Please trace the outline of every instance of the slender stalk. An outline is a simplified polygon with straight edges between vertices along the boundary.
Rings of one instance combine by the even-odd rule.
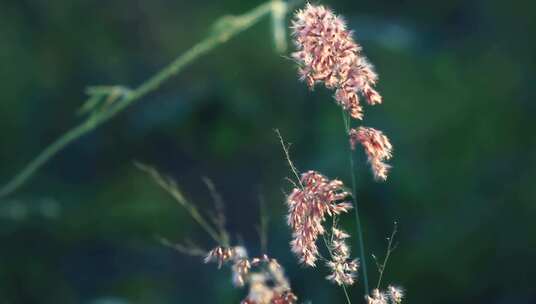
[[[395,220],[393,230],[390,237],[387,238],[388,242],[388,244],[385,257],[382,264],[379,264],[378,261],[374,255],[373,256],[374,260],[375,259],[379,274],[378,283],[377,281],[376,289],[380,289],[381,283],[386,266],[390,256],[394,250],[396,246],[397,245],[393,245],[393,241],[397,232],[397,223]]]
[[[255,24],[264,17],[272,13],[280,15],[282,8],[288,8],[302,1],[295,1],[284,6],[278,1],[269,1],[241,15],[235,16],[224,16],[215,23],[213,30],[209,35],[177,58],[168,65],[133,90],[129,91],[124,97],[100,111],[95,111],[85,120],[62,135],[47,147],[8,182],[0,190],[0,197],[4,197],[12,193],[28,181],[39,169],[59,152],[74,141],[98,127],[114,117],[126,108],[157,89],[166,81],[180,72],[187,66],[200,57],[207,54],[218,46]]]
[[[342,287],[343,290],[348,304],[351,304],[351,301],[349,295],[345,286],[343,284]]]
[[[193,256],[202,257],[206,257],[207,253],[207,251],[202,249],[198,246],[192,243],[184,244],[178,243],[174,243],[163,237],[158,236],[157,238],[160,243],[165,246],[174,249],[179,252],[186,255]]]
[[[273,7],[272,20],[273,34],[275,47],[277,51],[282,54],[286,53],[287,47],[287,38],[286,33],[285,18],[287,11],[287,4],[281,0],[272,0]]]
[[[333,254],[329,244],[324,234],[323,236],[323,240],[327,250],[330,256],[330,260],[333,260]],[[347,290],[345,284],[341,285],[341,286],[345,295],[346,300],[348,304],[352,304]],[[332,227],[334,227],[335,223],[334,221]],[[330,237],[333,238],[333,236]]]
[[[359,246],[360,257],[363,277],[363,283],[365,295],[369,293],[368,278],[367,265],[364,244],[363,235],[360,217],[358,207],[358,203],[356,197],[356,171],[353,154],[351,149],[349,149],[349,154],[350,164],[352,183],[352,195],[354,202],[354,211],[355,215]],[[346,112],[342,111],[343,121],[346,133],[347,135],[350,130],[350,122]]]
[[[211,195],[214,204],[215,212],[211,214],[210,218],[216,227],[217,227],[223,244],[230,244],[230,238],[229,234],[226,229],[226,224],[225,209],[224,202],[221,196],[218,192],[213,182],[208,178],[204,176],[203,180],[207,187]]]
[[[301,189],[304,189],[304,187],[297,169],[294,165],[290,157],[289,150],[289,148],[290,144],[286,144],[279,130],[280,129],[276,129],[274,130],[278,137],[282,146],[288,164],[296,179],[298,184],[299,184]],[[291,180],[290,181],[295,184],[295,182]]]
[[[221,238],[221,235],[217,231],[201,214],[195,205],[194,205],[187,200],[173,180],[162,175],[154,168],[150,166],[140,163],[135,163],[135,166],[143,172],[149,175],[160,187],[166,191],[183,207],[188,211],[190,215],[217,243],[225,247],[229,247],[229,243],[226,243],[227,240]]]
[[[262,254],[266,254],[268,250],[268,230],[269,218],[268,213],[266,209],[266,204],[265,200],[263,196],[259,194],[259,219],[260,221],[258,226],[257,229],[259,236],[261,246],[261,252]]]

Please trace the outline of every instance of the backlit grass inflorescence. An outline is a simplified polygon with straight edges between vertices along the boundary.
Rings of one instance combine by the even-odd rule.
[[[318,248],[316,244],[318,237],[324,235],[325,229],[323,225],[327,215],[331,216],[347,212],[353,207],[347,200],[350,194],[343,190],[343,183],[338,180],[330,180],[316,171],[309,171],[301,175],[301,182],[302,188],[294,188],[292,192],[287,198],[287,204],[289,209],[288,218],[288,223],[292,230],[293,239],[291,242],[291,249],[299,258],[301,263],[309,266],[314,267],[319,254]]]
[[[362,47],[352,39],[352,32],[346,28],[345,21],[323,6],[307,4],[305,9],[297,11],[292,22],[294,41],[297,51],[291,55],[299,65],[299,72],[301,79],[305,80],[308,86],[312,89],[316,83],[323,83],[327,88],[335,90],[335,101],[355,119],[363,119],[363,113],[358,94],[364,96],[368,104],[373,105],[382,103],[382,97],[374,88],[378,78],[372,65],[362,53]]]
[[[225,248],[218,246],[210,251],[205,258],[205,262],[217,262],[219,267],[228,263],[232,265],[233,282],[237,287],[249,286],[249,291],[247,297],[240,304],[295,304],[297,301],[297,297],[292,291],[288,280],[285,275],[283,267],[276,260],[265,255],[255,258],[249,259],[245,248],[240,246]]]
[[[350,144],[353,151],[359,142],[363,147],[367,156],[375,178],[381,180],[386,180],[390,166],[384,162],[392,157],[392,146],[388,138],[380,131],[373,128],[359,127],[360,128],[350,130],[349,134],[350,138]]]
[[[390,285],[385,292],[380,290],[376,288],[376,289],[372,290],[371,294],[365,296],[366,304],[400,304],[404,296],[402,288],[392,286]]]
[[[339,285],[353,285],[359,266],[358,259],[350,259],[350,250],[345,241],[350,235],[335,227],[337,216],[350,210],[352,206],[348,201],[351,194],[345,191],[343,183],[338,180],[331,180],[316,171],[309,171],[301,175],[300,183],[301,187],[296,187],[287,198],[287,203],[289,210],[288,223],[292,230],[291,250],[297,255],[301,263],[311,267],[315,267],[317,259],[322,257],[317,246],[317,240],[322,237],[329,253],[330,258],[325,261],[331,273],[325,278]],[[331,231],[327,232],[324,226],[327,216],[333,217]]]

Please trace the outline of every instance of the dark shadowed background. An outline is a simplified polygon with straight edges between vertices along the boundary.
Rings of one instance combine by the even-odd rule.
[[[320,88],[311,93],[297,78],[294,63],[275,51],[268,18],[197,61],[149,96],[91,134],[75,142],[46,165],[24,188],[0,202],[0,303],[80,303],[103,304],[152,303],[239,303],[246,291],[232,288],[228,272],[163,247],[156,239],[157,234],[173,240],[192,239],[207,248],[215,245],[172,199],[132,165],[134,160],[150,163],[175,178],[188,197],[204,210],[213,205],[201,177],[210,176],[226,201],[230,232],[239,236],[252,253],[260,253],[256,227],[259,220],[259,194],[265,197],[270,217],[269,252],[283,264],[300,299],[314,303],[344,303],[342,291],[324,280],[325,271],[300,268],[289,251],[283,191],[289,191],[288,168],[273,129],[277,127],[292,145],[291,154],[299,170],[317,169],[328,176],[350,181],[346,138],[339,109],[332,101],[331,92]],[[386,280],[406,287],[409,303],[535,303],[536,245],[536,186],[536,141],[534,89],[536,6],[532,1],[321,1],[344,16],[380,75],[379,89],[385,100],[382,106],[366,107],[364,124],[383,130],[394,144],[393,170],[387,183],[374,183],[364,157],[358,152],[358,199],[363,217],[367,252],[382,255],[394,220],[399,222],[399,244],[387,269]],[[134,87],[205,36],[214,20],[224,14],[245,12],[263,1],[143,1],[139,0],[89,1],[1,0],[0,5],[0,183],[7,180],[54,139],[81,119],[74,114],[83,101],[85,86],[120,84]],[[361,285],[350,290],[355,303],[361,303]],[[370,260],[371,281],[378,277]],[[343,224],[353,230],[352,215]]]

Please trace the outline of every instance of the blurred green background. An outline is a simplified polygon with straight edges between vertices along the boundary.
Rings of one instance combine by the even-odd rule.
[[[333,102],[329,91],[319,88],[311,93],[297,78],[294,62],[274,50],[268,18],[193,64],[158,90],[105,125],[71,145],[51,161],[21,190],[0,202],[0,303],[239,303],[246,291],[232,288],[228,271],[219,271],[195,258],[180,255],[155,241],[159,234],[173,240],[193,239],[207,248],[215,245],[172,199],[132,165],[133,159],[149,163],[175,178],[186,194],[204,210],[211,208],[211,199],[200,178],[210,176],[225,199],[230,232],[240,237],[253,254],[258,254],[259,194],[265,197],[270,217],[269,252],[283,264],[301,301],[316,303],[344,303],[342,291],[324,280],[325,270],[302,269],[289,251],[283,191],[289,191],[288,168],[273,129],[278,127],[287,141],[293,142],[291,153],[299,170],[317,169],[329,176],[350,181],[346,139],[339,109]],[[387,183],[374,183],[362,152],[358,152],[358,199],[363,217],[367,252],[384,255],[386,238],[395,219],[399,222],[399,245],[387,269],[386,280],[406,287],[409,303],[536,303],[534,280],[536,273],[536,191],[535,182],[536,156],[534,77],[536,46],[536,3],[529,1],[321,1],[344,16],[381,76],[378,87],[385,100],[382,106],[366,107],[364,124],[383,130],[395,146],[394,168]],[[5,182],[41,150],[80,119],[74,115],[83,100],[86,85],[121,84],[134,87],[205,36],[214,20],[225,13],[243,13],[263,1],[197,1],[135,0],[89,1],[1,0],[0,9],[0,182]],[[361,285],[350,290],[355,303],[361,303]],[[375,282],[377,275],[369,260],[371,280]],[[352,215],[343,224],[353,230]]]

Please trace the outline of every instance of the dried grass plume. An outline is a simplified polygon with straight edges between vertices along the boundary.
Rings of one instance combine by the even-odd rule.
[[[392,157],[392,146],[388,138],[380,131],[373,128],[360,127],[356,129],[351,129],[349,133],[350,139],[350,143],[352,150],[354,150],[358,142],[363,146],[375,178],[381,180],[386,180],[390,166],[384,162]]]
[[[298,50],[291,55],[299,65],[299,75],[311,89],[318,83],[323,83],[327,89],[335,89],[335,101],[355,119],[363,119],[363,113],[359,98],[359,94],[365,98],[368,104],[373,105],[382,103],[382,97],[374,88],[378,79],[372,65],[362,53],[362,47],[352,39],[353,32],[348,30],[343,19],[335,14],[330,10],[320,5],[313,5],[308,3],[305,8],[296,12],[292,24],[295,45]]]
[[[288,223],[292,230],[291,250],[299,257],[301,263],[314,267],[319,254],[318,249],[316,244],[318,237],[324,235],[325,231],[323,224],[327,216],[336,215],[347,212],[353,207],[347,200],[351,194],[343,190],[343,183],[338,180],[330,180],[316,171],[309,171],[302,174],[300,183],[302,187],[293,189],[292,193],[287,198],[287,203],[289,210],[288,219]]]

